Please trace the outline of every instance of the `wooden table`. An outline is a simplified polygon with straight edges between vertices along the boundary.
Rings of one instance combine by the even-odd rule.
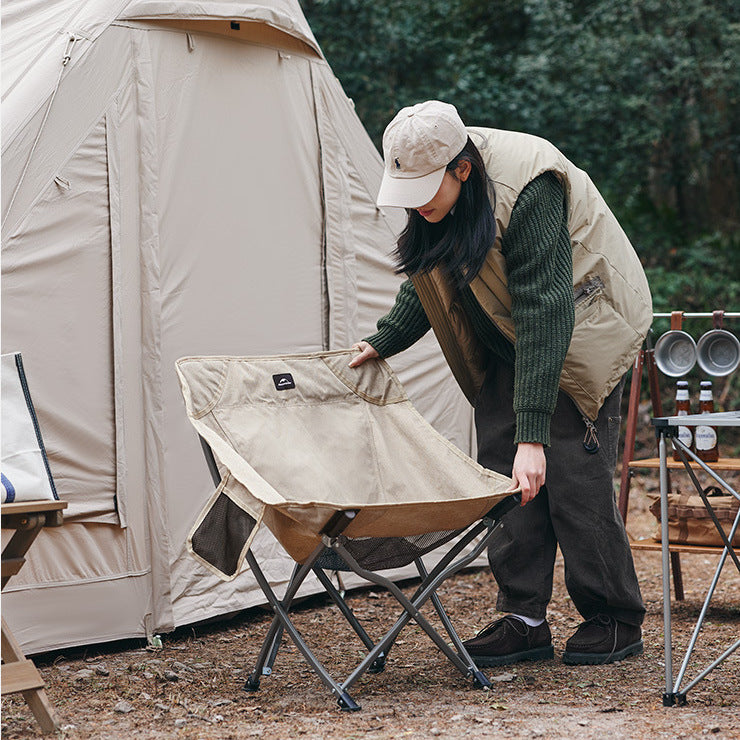
[[[25,555],[43,527],[48,526],[60,526],[63,522],[62,510],[68,506],[66,501],[32,501],[2,504],[1,517],[2,528],[15,530],[3,551],[1,561],[3,590],[11,577],[19,572],[25,562]],[[3,616],[2,621],[2,643],[1,694],[21,692],[45,734],[55,732],[59,727],[54,710],[44,690],[44,682],[32,661],[26,658]]]

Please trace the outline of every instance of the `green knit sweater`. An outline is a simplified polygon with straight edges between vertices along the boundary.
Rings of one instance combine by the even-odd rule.
[[[506,261],[516,339],[514,346],[500,333],[481,308],[469,287],[462,290],[461,301],[477,336],[489,353],[489,362],[502,361],[515,365],[514,407],[517,423],[515,442],[535,442],[550,445],[550,420],[556,404],[559,380],[574,325],[572,269],[572,250],[568,226],[568,209],[563,189],[555,174],[547,172],[534,179],[521,192],[512,211],[509,225],[502,239],[502,251]],[[389,357],[409,347],[430,329],[430,324],[411,281],[407,280],[401,286],[392,310],[378,321],[376,333],[366,339],[382,357]]]

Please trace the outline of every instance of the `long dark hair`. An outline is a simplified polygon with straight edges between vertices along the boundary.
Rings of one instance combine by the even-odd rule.
[[[491,199],[495,200],[495,194],[479,150],[468,136],[465,147],[445,168],[456,178],[455,170],[461,161],[466,160],[471,163],[471,171],[467,180],[461,183],[461,191],[453,212],[436,224],[428,223],[416,210],[408,209],[408,221],[398,240],[395,252],[398,273],[416,274],[428,272],[438,265],[443,264],[460,288],[469,284],[481,268],[488,252],[495,242],[496,226]]]

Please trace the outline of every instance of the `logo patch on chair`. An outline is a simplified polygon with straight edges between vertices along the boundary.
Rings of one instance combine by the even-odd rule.
[[[282,374],[276,374],[272,376],[275,386],[276,390],[281,391],[295,388],[295,383],[293,378],[290,373],[286,373]]]

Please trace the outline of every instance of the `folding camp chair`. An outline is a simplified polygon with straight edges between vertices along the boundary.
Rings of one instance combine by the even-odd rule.
[[[192,554],[224,580],[236,577],[245,559],[275,615],[245,688],[256,691],[262,675],[270,674],[284,630],[344,710],[360,709],[347,690],[366,672],[382,671],[388,651],[405,625],[413,619],[460,672],[480,688],[491,685],[466,651],[435,591],[443,581],[473,561],[486,547],[500,518],[519,498],[507,490],[512,480],[480,466],[442,437],[416,412],[388,365],[380,360],[350,369],[351,350],[267,358],[184,358],[176,363],[188,415],[200,436],[217,489],[196,521],[187,543]],[[343,682],[336,681],[318,660],[290,618],[289,611],[299,587],[313,571],[369,652]],[[325,571],[347,570],[387,589],[403,608],[396,622],[376,644],[367,634]],[[282,600],[277,597],[250,547],[257,528],[264,522],[297,564]],[[377,571],[403,566],[414,561],[422,581],[409,599],[393,581]],[[419,610],[431,600],[452,643],[452,648]],[[435,567],[428,572],[421,557],[445,544],[449,546]]]

